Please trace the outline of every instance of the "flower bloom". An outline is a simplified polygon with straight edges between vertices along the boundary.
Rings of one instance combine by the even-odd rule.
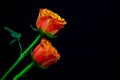
[[[67,22],[57,14],[51,11],[52,10],[44,9],[40,9],[39,15],[37,19],[36,24],[37,29],[41,30],[46,33],[49,33],[53,35],[57,33],[60,29],[64,27],[64,26]]]
[[[32,53],[34,61],[38,64],[42,65],[44,67],[48,67],[53,64],[57,62],[58,59],[59,61],[60,57],[60,56],[56,49],[52,46],[51,42],[50,42],[44,38],[42,40],[41,38],[41,43],[38,45],[37,46],[33,51],[33,53]]]

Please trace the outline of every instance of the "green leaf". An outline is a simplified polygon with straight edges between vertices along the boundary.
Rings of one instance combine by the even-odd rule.
[[[21,33],[18,33],[7,27],[4,27],[5,30],[9,31],[12,37],[20,39],[21,35]]]
[[[58,36],[53,35],[50,33],[45,33],[48,38],[54,38]]]
[[[10,46],[11,45],[16,41],[18,41],[19,46],[20,50],[20,53],[22,53],[22,46],[20,42],[21,34],[22,33],[18,33],[7,27],[4,27],[5,30],[9,31],[11,35],[14,39],[10,42]]]
[[[10,43],[11,46],[16,40],[17,42],[17,39],[13,39]]]
[[[29,25],[32,30],[37,31],[39,30],[35,28],[30,24],[31,25]]]
[[[48,69],[50,67],[45,67],[41,65],[36,63],[37,67],[41,69]]]

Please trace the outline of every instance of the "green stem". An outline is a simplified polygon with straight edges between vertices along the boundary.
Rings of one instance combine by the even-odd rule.
[[[20,50],[20,54],[22,54],[22,46],[20,42],[20,38],[18,38],[18,42]]]
[[[5,79],[10,72],[15,68],[22,59],[22,57],[19,57],[17,60],[12,66],[4,75],[0,80],[5,80]]]
[[[40,39],[42,37],[43,37],[44,34],[41,30],[41,35],[40,33],[37,37],[32,43],[22,54],[22,56],[26,56],[29,51],[35,46]]]
[[[26,67],[18,74],[12,79],[14,80],[18,80],[22,75],[23,77],[23,73],[24,74],[34,66],[35,62],[34,61],[32,62]]]
[[[3,76],[0,80],[5,80],[5,79],[10,73],[20,62],[28,53],[37,43],[44,34],[41,30],[41,35],[40,33],[37,37],[32,43],[20,56],[17,60],[12,66],[11,68],[10,66],[10,68]]]

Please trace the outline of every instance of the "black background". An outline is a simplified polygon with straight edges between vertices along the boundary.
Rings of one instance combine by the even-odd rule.
[[[36,66],[34,67],[21,78],[20,80],[70,80],[68,79],[75,80],[115,80],[117,79],[119,75],[118,73],[120,72],[118,69],[120,63],[119,60],[120,55],[119,54],[119,50],[120,46],[119,41],[119,31],[118,24],[116,24],[120,21],[116,15],[113,16],[112,7],[112,2],[111,0],[107,1],[97,1],[99,0],[94,1],[88,0],[90,1],[82,0],[84,1],[70,0],[28,0],[24,1],[18,0],[14,1],[10,0],[9,1],[5,0],[0,2],[1,6],[0,7],[0,58],[0,78],[6,72],[19,56],[19,48],[17,43],[12,44],[14,45],[9,45],[9,42],[13,39],[8,32],[3,29],[4,26],[7,26],[17,32],[22,33],[21,41],[23,48],[23,50],[25,50],[38,34],[38,33],[32,30],[29,26],[29,24],[31,24],[35,27],[36,20],[39,12],[39,8],[47,8],[57,13],[62,17],[66,19],[67,23],[63,29],[59,31],[59,33],[55,34],[59,37],[52,39],[50,39],[52,43],[60,53],[61,55],[61,60],[59,61],[48,69],[46,70],[41,70],[37,67]],[[6,79],[10,80],[26,66],[31,62],[31,57],[27,56],[13,71]],[[112,26],[114,22],[114,29]]]

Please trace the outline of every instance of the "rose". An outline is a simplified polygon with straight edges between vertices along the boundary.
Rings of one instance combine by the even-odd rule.
[[[47,40],[44,38],[42,38],[41,41],[41,43],[37,45],[38,46],[34,49],[32,54],[33,56],[34,61],[38,64],[44,67],[48,67],[53,64],[57,62],[60,58],[60,55],[55,48],[55,47],[52,46],[51,42]]]
[[[37,19],[36,24],[37,29],[41,30],[47,34],[49,34],[53,35],[57,33],[60,29],[64,27],[64,26],[67,22],[56,13],[52,12],[51,10],[45,9],[40,9],[39,15]]]

